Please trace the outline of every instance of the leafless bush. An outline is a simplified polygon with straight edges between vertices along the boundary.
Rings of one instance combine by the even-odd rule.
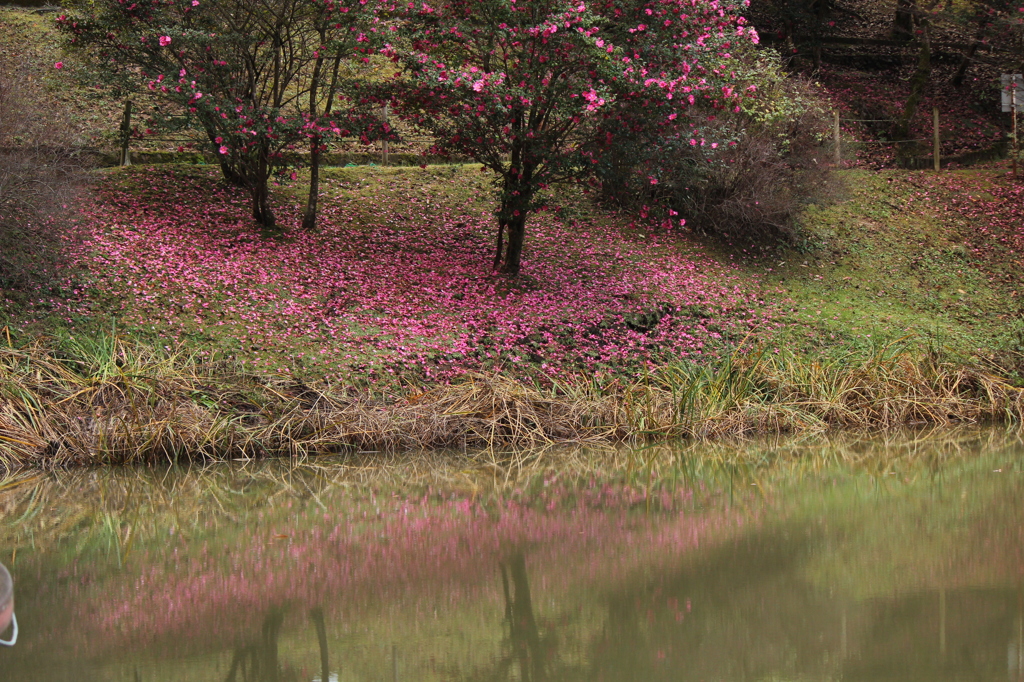
[[[831,119],[808,83],[788,77],[772,62],[757,64],[746,77],[759,91],[739,112],[712,111],[702,127],[685,130],[674,138],[638,139],[619,134],[619,147],[610,153],[609,171],[603,179],[604,196],[621,207],[655,218],[684,217],[691,229],[749,240],[797,241],[797,216],[803,204],[826,201],[839,187],[830,162],[832,154],[828,138]]]
[[[71,236],[67,229],[66,210],[80,191],[82,167],[63,107],[46,90],[37,68],[24,62],[0,63],[0,290],[30,290],[53,278],[59,270],[65,246]]]
[[[758,121],[731,120],[724,124],[736,129],[738,143],[694,164],[695,176],[687,179],[688,184],[697,191],[686,192],[677,198],[683,213],[692,217],[693,226],[702,231],[760,239],[777,238],[792,242],[797,238],[796,216],[804,204],[827,202],[838,189],[838,181],[833,172],[828,146],[822,138],[829,125],[826,112],[815,106],[792,112],[793,118]],[[803,83],[791,82],[784,86],[792,92],[787,96],[799,101]]]

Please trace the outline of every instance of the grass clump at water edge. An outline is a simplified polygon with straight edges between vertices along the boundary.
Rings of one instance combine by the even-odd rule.
[[[396,386],[375,392],[326,381],[312,385],[291,379],[266,378],[246,372],[234,363],[179,353],[108,334],[90,338],[38,338],[24,345],[0,344],[0,466],[8,470],[26,466],[50,468],[74,465],[207,460],[472,447],[517,448],[554,443],[632,443],[766,433],[990,421],[1022,422],[1024,392],[981,367],[953,363],[902,342],[823,359],[754,350],[702,364],[669,364],[635,378],[570,377],[551,383],[521,381],[499,374],[468,374],[449,386]]]

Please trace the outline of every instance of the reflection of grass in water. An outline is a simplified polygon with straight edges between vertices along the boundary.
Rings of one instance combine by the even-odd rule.
[[[107,505],[79,528],[77,537],[66,535],[46,549],[35,535],[37,549],[19,551],[17,567],[32,576],[42,567],[47,583],[67,572],[88,571],[89,583],[56,590],[39,609],[61,613],[71,610],[77,628],[107,640],[192,632],[191,626],[226,634],[241,626],[236,612],[258,612],[277,602],[314,605],[328,595],[342,595],[347,613],[374,613],[376,600],[401,594],[430,606],[433,591],[451,592],[451,603],[461,603],[485,589],[492,596],[495,563],[519,545],[532,547],[538,562],[563,566],[552,575],[559,581],[584,577],[586,586],[611,583],[646,566],[668,561],[702,541],[732,534],[741,522],[740,514],[668,515],[654,519],[643,513],[642,497],[634,492],[616,497],[597,490],[591,504],[551,515],[545,505],[525,505],[506,498],[453,499],[446,493],[395,495],[377,474],[370,488],[339,479],[319,490],[317,467],[265,467],[228,473],[216,490],[207,490],[213,470],[154,480],[146,476],[115,477],[109,472],[91,491],[86,484],[83,497]],[[239,492],[255,478],[257,484],[244,495],[245,502],[221,508],[217,503],[225,492]],[[153,603],[169,604],[169,612],[152,613],[145,605]],[[130,519],[136,543],[124,557]],[[52,490],[49,499],[35,495],[34,504],[49,505],[60,490]],[[187,646],[205,646],[203,636],[187,638]],[[77,472],[67,486],[90,480]],[[24,485],[22,499],[32,500],[31,485]],[[644,552],[623,552],[622,547],[648,547]],[[146,493],[161,486],[169,496]],[[208,499],[196,509],[191,506],[202,495]],[[164,507],[155,523],[154,506]],[[137,500],[126,500],[137,487]],[[418,483],[438,480],[432,474]],[[120,543],[110,535],[121,533]]]
[[[291,503],[324,509],[327,502],[336,504],[340,493],[356,502],[372,497],[416,498],[428,491],[464,498],[496,510],[510,498],[540,507],[553,503],[570,509],[581,492],[598,483],[632,491],[617,502],[647,510],[675,508],[680,490],[697,494],[686,503],[689,509],[713,507],[726,501],[736,504],[778,496],[809,481],[862,480],[854,489],[869,494],[874,488],[912,483],[945,470],[949,476],[979,465],[974,460],[982,453],[1012,452],[1021,440],[1015,433],[996,429],[961,428],[912,431],[817,434],[803,437],[773,437],[742,441],[685,441],[634,448],[587,448],[555,446],[525,450],[416,453],[386,456],[371,452],[339,460],[328,458],[222,464],[164,469],[108,469],[41,474],[27,471],[7,478],[0,484],[0,547],[45,550],[60,547],[74,557],[88,550],[122,558],[134,547],[162,541],[170,530],[187,538],[199,538],[263,512],[271,513]]]
[[[974,523],[986,514],[995,515],[1006,498],[985,487],[946,514],[930,503],[929,476],[967,481],[1017,457],[1019,439],[1000,431],[959,430],[874,437],[852,434],[800,439],[767,439],[732,448],[722,443],[574,453],[539,451],[515,460],[495,451],[429,461],[396,458],[385,468],[273,462],[164,471],[113,469],[9,480],[0,498],[6,518],[24,517],[24,527],[0,541],[21,543],[17,566],[26,574],[59,575],[61,565],[83,567],[90,584],[53,593],[50,611],[108,604],[125,608],[124,632],[154,632],[135,590],[169,581],[171,592],[220,588],[219,574],[245,579],[293,603],[289,622],[305,650],[315,645],[304,611],[306,599],[317,600],[320,576],[338,575],[327,558],[353,552],[392,557],[375,569],[375,578],[341,591],[327,622],[345,623],[331,638],[373,647],[368,632],[385,641],[422,641],[432,629],[474,623],[475,643],[494,648],[500,638],[500,577],[489,553],[498,546],[497,558],[516,547],[491,545],[490,530],[502,524],[500,504],[519,499],[531,506],[521,518],[534,533],[550,520],[554,525],[529,542],[528,566],[540,616],[578,613],[602,622],[602,611],[589,606],[596,595],[644,583],[645,576],[708,560],[708,551],[737,537],[770,538],[781,530],[816,548],[823,539],[850,547],[829,549],[837,558],[823,566],[822,552],[808,552],[803,572],[816,584],[857,596],[860,585],[884,591],[886,572],[893,570],[879,549],[902,554],[903,587],[948,553],[915,526],[914,504],[936,515],[935,526],[954,539],[975,531],[980,537],[960,553],[981,567],[990,557],[977,549],[992,533]],[[180,646],[218,646],[214,632],[258,632],[262,601],[229,606],[231,599],[205,612],[210,620],[195,624],[199,635]],[[663,504],[665,491],[701,485],[712,492],[701,498],[676,497],[674,507]],[[354,531],[335,545],[315,537],[352,518]],[[725,507],[730,482],[735,489],[732,513],[693,514],[690,510]],[[608,479],[633,492],[613,498],[595,494]],[[249,574],[265,570],[272,576],[290,575],[287,591]],[[435,607],[443,594],[441,620],[423,624],[422,614]],[[443,523],[401,530],[404,523],[428,517]],[[443,556],[435,571],[419,572],[436,554]],[[872,525],[857,529],[868,509],[877,515]],[[458,558],[474,551],[479,572]],[[380,609],[380,600],[401,605],[400,612]],[[317,572],[295,579],[308,560]],[[584,640],[596,633],[584,623],[578,631]],[[448,483],[461,490],[454,501],[444,488]],[[682,541],[700,538],[700,552]],[[828,572],[834,563],[847,573],[837,576]],[[103,620],[104,609],[82,612]],[[430,487],[429,504],[416,505]],[[687,514],[658,512],[667,508],[683,509]],[[312,553],[319,542],[328,554]],[[910,522],[891,523],[906,513]],[[959,578],[953,569],[943,579]]]
[[[830,533],[843,540],[828,551],[814,554],[803,571],[809,580],[824,589],[839,590],[859,599],[940,589],[973,588],[1019,585],[1024,564],[1024,509],[1019,502],[1023,488],[1024,460],[1019,437],[1007,436],[987,443],[983,441],[952,443],[942,455],[920,457],[917,465],[886,466],[870,477],[855,477],[837,484],[820,486],[817,495],[801,497],[796,510],[803,519],[828,519]],[[959,458],[954,448],[963,447]]]
[[[5,519],[0,546],[35,551],[59,550],[70,558],[98,552],[123,561],[136,541],[143,545],[162,542],[171,534],[189,538],[217,531],[221,524],[239,521],[260,510],[272,510],[284,500],[318,500],[328,479],[323,468],[312,465],[293,467],[286,465],[267,467],[221,466],[188,470],[118,469],[68,472],[47,475],[21,474],[8,478],[0,492],[0,508]]]
[[[692,513],[724,506],[757,509],[766,501],[773,504],[796,498],[809,514],[840,504],[854,508],[873,498],[886,499],[893,490],[920,490],[913,485],[944,472],[946,477],[984,467],[1019,443],[1017,436],[996,430],[967,429],[893,434],[839,434],[801,438],[772,438],[743,443],[680,443],[643,448],[590,450],[555,448],[511,452],[487,451],[394,457],[382,465],[376,454],[338,464],[326,460],[237,464],[162,470],[143,469],[80,471],[44,475],[25,473],[7,478],[0,488],[0,545],[11,557],[60,556],[59,565],[87,558],[120,566],[138,552],[157,550],[170,540],[197,544],[209,539],[229,546],[244,539],[246,525],[299,513],[345,509],[387,514],[397,500],[454,495],[472,501],[497,519],[511,499],[541,509],[570,509],[581,503],[649,513],[677,509]],[[905,551],[906,529],[893,526],[867,532],[864,543],[876,546],[888,537],[890,553]],[[948,523],[960,522],[964,504],[950,504]],[[595,489],[610,485],[617,493],[595,497]],[[852,559],[842,564],[849,571],[860,564]],[[974,460],[983,452],[992,453],[980,464]]]

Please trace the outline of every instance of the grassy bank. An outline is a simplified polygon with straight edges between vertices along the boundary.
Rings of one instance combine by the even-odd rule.
[[[946,174],[846,172],[847,194],[831,206],[806,208],[800,247],[767,249],[711,241],[691,232],[658,232],[596,207],[584,195],[551,195],[551,209],[532,220],[523,275],[514,281],[490,273],[491,212],[487,179],[470,165],[419,169],[346,168],[327,172],[320,231],[261,237],[244,218],[244,198],[203,167],[164,166],[101,172],[73,222],[63,275],[33,290],[5,290],[0,371],[0,457],[4,467],[166,461],[454,447],[521,447],[554,442],[612,443],[759,433],[1021,419],[1020,360],[1024,343],[1014,274],[1023,242],[1016,222],[1019,188],[997,170]],[[297,211],[297,187],[283,186],[275,197],[285,221]]]
[[[414,168],[348,167],[323,170],[320,229],[311,233],[297,229],[306,187],[302,174],[272,191],[283,233],[263,235],[249,222],[246,192],[223,184],[214,166],[167,164],[94,171],[82,201],[49,218],[46,251],[60,267],[15,280],[0,272],[0,463],[4,468],[456,447],[521,447],[553,442],[636,443],[683,437],[1002,420],[1019,422],[1024,369],[1024,322],[1017,281],[1024,236],[1020,220],[1021,188],[1000,168],[940,173],[851,170],[841,172],[828,205],[803,207],[796,245],[751,245],[738,236],[712,240],[698,231],[656,228],[600,206],[577,190],[550,191],[528,225],[522,275],[512,280],[491,272],[495,234],[492,180],[472,164]],[[30,61],[46,67],[40,76],[72,111],[76,134],[91,145],[110,140],[120,106],[94,107],[51,64],[57,57],[38,16],[6,13],[0,27],[12,45],[39,44]]]
[[[248,373],[235,363],[178,354],[106,336],[0,349],[0,465],[5,467],[158,462],[391,451],[414,448],[490,447],[513,448],[560,442],[596,443],[641,442],[673,438],[977,421],[1022,420],[1024,393],[991,373],[918,354],[904,346],[884,346],[869,354],[837,355],[828,360],[811,359],[788,352],[748,352],[703,363],[671,363],[633,379],[574,376],[543,384],[519,381],[501,374],[469,374],[450,384],[360,392],[342,384],[321,383],[317,385]]]

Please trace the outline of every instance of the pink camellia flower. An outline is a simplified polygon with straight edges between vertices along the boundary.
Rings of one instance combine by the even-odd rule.
[[[59,61],[54,64],[54,68],[60,70],[58,69],[62,69],[64,65],[63,62]]]
[[[219,149],[219,153],[222,154],[227,154],[229,150],[227,146],[222,145]]]
[[[169,45],[171,42],[171,38],[168,36],[161,36],[159,39],[159,45],[162,47]]]

